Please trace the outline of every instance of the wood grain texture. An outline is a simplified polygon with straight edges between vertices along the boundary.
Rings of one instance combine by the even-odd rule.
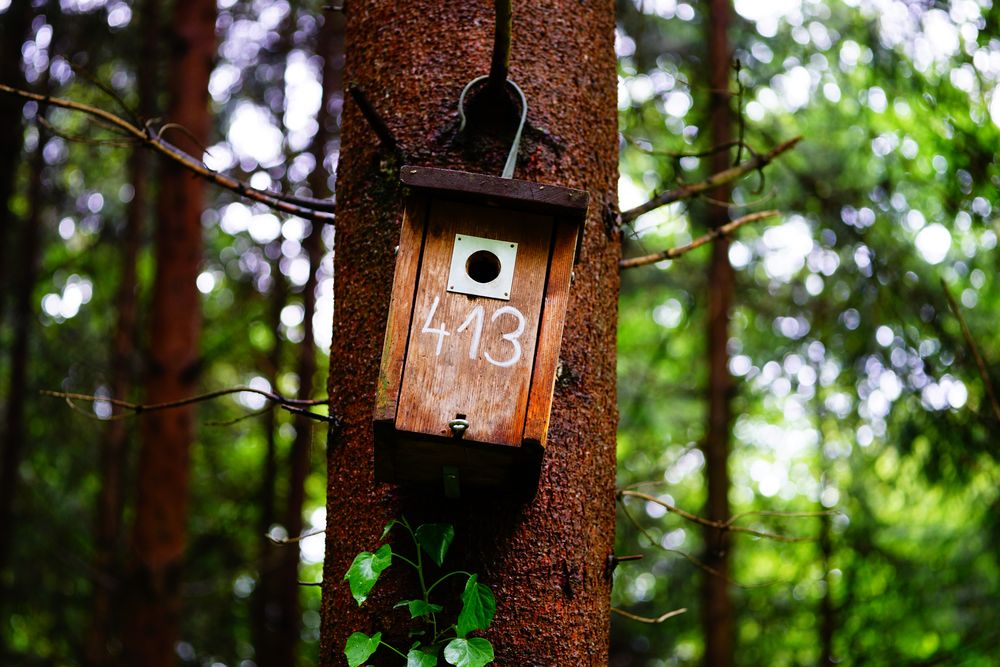
[[[554,388],[567,307],[569,301],[572,273],[577,245],[578,225],[570,220],[564,219],[557,222],[555,231],[542,312],[523,437],[523,442],[544,447],[546,443]]]
[[[409,200],[403,214],[388,318],[379,373],[374,414],[374,422],[395,422],[396,409],[402,377],[413,306],[414,294],[417,282],[422,252],[427,202],[425,197],[417,196]]]
[[[463,438],[470,441],[515,446],[521,444],[552,234],[552,219],[541,215],[436,199],[431,204],[396,422],[397,431],[449,436],[448,422],[463,413],[470,424]],[[518,244],[513,283],[509,301],[446,292],[455,234],[485,237]],[[475,323],[459,333],[458,329],[476,307],[482,307],[482,332],[475,350]],[[519,322],[509,309],[516,308],[524,317],[523,332],[512,342],[501,337],[516,330]],[[504,363],[514,357],[518,346],[521,351],[517,361],[506,368],[489,362],[488,357]],[[451,334],[443,337],[424,331],[424,327],[445,329]],[[436,301],[433,318],[428,319]]]
[[[464,197],[479,202],[494,205],[514,205],[518,208],[565,215],[575,215],[581,222],[587,210],[590,195],[586,191],[560,186],[515,179],[506,179],[491,175],[444,169],[407,165],[402,168],[400,174],[401,181],[407,186],[445,193],[453,197]]]

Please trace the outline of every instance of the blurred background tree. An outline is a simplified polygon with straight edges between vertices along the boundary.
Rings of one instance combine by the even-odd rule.
[[[729,242],[624,273],[619,328],[619,486],[710,518],[737,517],[734,525],[811,540],[789,543],[730,531],[722,543],[654,501],[621,496],[617,553],[645,555],[616,567],[613,605],[650,618],[679,607],[690,611],[654,625],[619,616],[612,625],[613,666],[695,665],[706,661],[705,589],[721,591],[731,606],[732,664],[996,664],[1000,659],[1000,539],[997,418],[988,388],[1000,359],[995,323],[1000,125],[1000,10],[987,0],[913,3],[894,0],[734,2],[727,32],[726,85],[709,76],[712,18],[707,1],[619,0],[618,23],[621,210],[801,134],[804,141],[769,168],[708,196],[647,212],[624,226],[628,257],[680,245],[720,222],[764,207],[781,209],[783,217],[742,227]],[[78,404],[79,412],[38,392],[49,388],[139,401],[152,339],[154,209],[165,187],[163,166],[77,114],[0,95],[0,383],[3,457],[0,472],[0,662],[7,664],[110,664],[122,656],[122,575],[137,509],[139,427],[106,400]],[[193,425],[186,549],[176,587],[182,610],[173,656],[179,664],[313,664],[318,662],[319,589],[290,585],[321,576],[322,536],[277,549],[261,536],[294,537],[324,526],[323,428],[245,392],[200,404]],[[193,388],[243,386],[318,399],[331,343],[333,229],[207,188],[196,282],[202,321]],[[209,164],[260,187],[323,198],[332,192],[341,104],[339,15],[311,2],[223,0],[216,5],[214,54],[205,103],[208,140],[185,146]],[[167,37],[173,10],[137,0],[0,0],[0,82],[153,119],[167,113],[177,42]],[[728,407],[725,515],[708,508],[709,316],[721,285],[709,267],[725,260],[733,273],[724,346]],[[985,381],[941,281],[953,296],[985,363]],[[731,140],[711,128],[721,104],[728,108]],[[154,125],[179,144],[189,142],[165,115]],[[833,515],[782,517],[763,512],[821,513]]]

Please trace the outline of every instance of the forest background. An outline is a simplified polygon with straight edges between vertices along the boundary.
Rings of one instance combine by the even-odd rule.
[[[1000,415],[992,387],[1000,362],[1000,339],[995,325],[1000,126],[1000,11],[987,0],[740,1],[733,6],[731,92],[739,141],[725,155],[739,161],[801,135],[796,148],[733,185],[730,203],[705,197],[656,209],[624,225],[626,257],[678,246],[702,235],[704,210],[718,208],[732,217],[767,208],[782,215],[740,227],[727,248],[735,277],[727,353],[733,411],[729,500],[741,526],[802,541],[733,534],[726,590],[735,608],[735,664],[995,664],[1000,658],[1000,501],[997,437]],[[155,158],[138,165],[134,149],[81,114],[3,97],[4,167],[13,179],[4,210],[0,314],[0,389],[3,393],[4,539],[0,541],[0,633],[5,664],[80,664],[117,647],[114,633],[93,627],[97,618],[116,628],[116,604],[101,610],[101,592],[116,592],[136,507],[137,419],[122,419],[108,398],[142,401],[154,272],[152,222],[161,165]],[[651,618],[682,607],[688,611],[655,624],[617,615],[612,626],[612,665],[697,665],[704,654],[701,581],[710,576],[701,529],[665,506],[699,512],[705,503],[706,325],[711,251],[706,247],[677,259],[624,271],[620,303],[618,488],[651,496],[619,497],[618,555],[643,554],[616,567],[612,604],[626,613]],[[191,469],[179,663],[260,665],[267,641],[294,641],[300,665],[318,662],[319,588],[293,586],[295,601],[280,602],[267,576],[292,552],[294,581],[318,582],[324,551],[320,534],[278,549],[266,541],[320,531],[325,524],[324,423],[276,408],[264,395],[242,392],[199,403]],[[325,384],[333,309],[333,228],[267,208],[221,189],[208,189],[201,219],[204,247],[197,278],[202,322],[197,391],[244,386],[289,397]],[[215,23],[217,46],[208,83],[212,123],[203,152],[207,166],[259,187],[325,198],[333,192],[343,85],[322,78],[337,67],[336,11],[306,2],[222,0]],[[704,178],[710,169],[705,6],[669,0],[618,2],[620,209],[629,210],[661,191]],[[0,1],[0,82],[146,118],[162,117],[171,53],[148,37],[144,3],[116,0]],[[107,497],[107,442],[122,441],[115,531],[97,520]],[[295,611],[281,640],[266,628],[267,603]],[[70,406],[44,390],[99,396]]]

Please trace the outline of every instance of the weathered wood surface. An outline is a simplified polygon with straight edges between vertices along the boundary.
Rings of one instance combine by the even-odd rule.
[[[396,430],[445,436],[449,434],[448,422],[463,414],[470,424],[463,439],[486,443],[515,446],[521,443],[552,235],[552,218],[534,214],[436,199],[431,203],[396,421]],[[456,234],[484,237],[518,244],[514,277],[509,301],[447,292],[448,276]]]
[[[427,208],[426,197],[413,197],[408,202],[404,212],[395,264],[390,310],[387,322],[377,388],[374,418],[377,428],[383,428],[383,423],[391,424],[395,420],[413,308],[413,302],[422,251]]]
[[[572,273],[577,243],[577,224],[568,220],[560,220],[556,225],[541,318],[532,379],[522,440],[527,443],[546,446],[553,393],[559,359],[567,306],[569,301]]]

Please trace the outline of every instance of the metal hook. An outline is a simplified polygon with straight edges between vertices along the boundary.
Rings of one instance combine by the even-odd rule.
[[[505,179],[512,179],[517,159],[523,128],[526,122],[527,106],[525,95],[518,85],[508,78],[505,82],[512,86],[520,98],[522,109],[519,125],[514,137],[501,177]],[[484,75],[470,81],[463,89],[460,95],[458,109],[460,124],[459,130],[463,131],[466,124],[466,117],[464,111],[464,99],[469,90],[476,84],[489,78],[488,76]]]

